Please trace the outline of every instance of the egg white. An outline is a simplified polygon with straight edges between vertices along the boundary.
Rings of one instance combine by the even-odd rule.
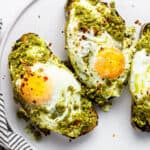
[[[62,93],[64,93],[63,97],[65,100],[65,106],[66,108],[64,113],[60,116],[55,119],[51,119],[48,115],[44,115],[40,118],[44,121],[42,122],[47,124],[47,123],[52,126],[57,126],[57,123],[65,118],[65,116],[67,116],[69,112],[69,109],[71,109],[71,114],[69,119],[72,120],[72,116],[77,112],[80,112],[81,99],[81,95],[77,92],[81,91],[81,87],[80,85],[71,73],[66,69],[57,66],[57,65],[50,63],[52,62],[48,62],[45,64],[41,63],[37,63],[30,67],[32,73],[37,72],[41,76],[46,76],[51,79],[52,83],[52,91],[53,91],[51,99],[49,99],[48,103],[43,105],[49,113],[52,113],[55,109],[56,104],[60,101],[62,97]],[[21,89],[21,79],[18,79],[16,82],[16,86],[20,91]],[[71,85],[74,89],[74,92],[72,93],[68,91],[68,87],[70,87]],[[74,110],[73,108],[74,104],[78,105],[79,107],[79,109],[78,110]],[[38,72],[39,68],[40,69],[42,68],[43,71],[42,72]]]
[[[130,89],[133,96],[136,97],[137,100],[141,100],[146,95],[148,90],[150,87],[150,57],[147,53],[145,49],[141,49],[143,50],[136,52],[136,54],[135,54],[133,59],[131,72],[130,83]]]

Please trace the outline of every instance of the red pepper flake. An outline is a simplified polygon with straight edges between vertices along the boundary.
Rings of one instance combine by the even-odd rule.
[[[46,76],[44,76],[44,80],[47,81],[48,79],[48,77]]]
[[[21,78],[22,79],[24,75],[23,74],[20,76]]]
[[[88,38],[84,35],[82,35],[82,39],[85,40]]]
[[[81,122],[77,120],[76,122],[75,120],[75,125],[80,125]]]
[[[22,83],[21,87],[24,87],[25,85],[26,84]]]
[[[24,78],[24,81],[28,81],[28,79],[26,78]]]
[[[140,26],[142,25],[142,24],[138,18],[134,23]]]
[[[36,104],[36,100],[33,100],[32,103],[35,104]]]
[[[88,32],[88,29],[84,28],[81,28],[81,31],[84,33]]]
[[[52,43],[50,41],[48,45],[50,48],[52,45]]]
[[[108,7],[108,3],[106,2],[102,2],[104,5]]]
[[[99,49],[102,51],[105,49],[102,47]]]
[[[93,28],[94,36],[97,36],[98,34],[98,30],[95,28]]]

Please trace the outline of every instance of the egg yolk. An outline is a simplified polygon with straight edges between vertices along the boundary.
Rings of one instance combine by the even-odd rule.
[[[35,75],[31,74],[33,75],[28,75],[23,78],[21,84],[21,94],[25,101],[29,103],[36,104],[42,104],[46,103],[51,99],[52,93],[52,83],[50,79],[46,76],[42,77],[44,76]]]
[[[109,79],[114,79],[118,77],[123,72],[125,65],[125,59],[123,54],[120,50],[113,48],[104,48],[104,49],[100,51],[97,55],[97,60],[96,60],[94,68],[97,73],[104,79],[108,78]]]

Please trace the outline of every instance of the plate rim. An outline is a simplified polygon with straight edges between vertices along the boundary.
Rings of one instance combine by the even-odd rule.
[[[12,20],[11,19],[10,25],[7,26],[1,41],[0,46],[1,51],[0,52],[0,71],[2,68],[2,58],[4,55],[4,50],[8,39],[10,34],[11,34],[11,32],[16,24],[25,12],[37,2],[40,0],[27,0],[27,3],[26,1],[22,8],[21,7],[18,13],[16,13],[16,14]],[[5,101],[6,102],[4,99],[5,114],[6,119],[9,127],[12,131],[16,132],[17,131],[15,127],[13,126],[11,122],[8,118],[9,118],[8,115],[8,111],[6,109],[6,105]],[[0,72],[0,93],[2,93],[2,97],[3,99],[2,86],[2,76]],[[33,146],[32,142],[30,142],[27,138],[22,135],[21,136],[26,139],[27,142],[29,142],[33,149],[35,150],[37,149]],[[19,134],[21,134],[20,132]]]

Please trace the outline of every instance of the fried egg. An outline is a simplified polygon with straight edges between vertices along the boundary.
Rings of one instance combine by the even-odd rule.
[[[133,127],[134,127],[142,131],[145,131],[150,132],[150,88],[150,43],[149,45],[150,37],[150,26],[149,24],[145,26],[144,27],[141,38],[140,38],[135,47],[136,49],[136,51],[133,58],[131,70],[130,80],[130,89],[132,97],[132,107],[131,120]]]
[[[51,51],[40,37],[34,34],[30,33],[22,36],[15,44],[12,51],[9,56],[9,68],[13,87],[15,100],[20,104],[20,108],[25,112],[26,116],[31,123],[42,131],[49,131],[51,130],[67,136],[73,138],[77,138],[77,137],[90,131],[96,126],[97,122],[97,114],[93,108],[91,103],[82,94],[81,96],[82,91],[80,83],[78,82],[70,70],[66,67],[61,62]]]
[[[77,76],[87,90],[86,92],[88,97],[97,102],[103,110],[107,110],[109,105],[111,104],[111,99],[115,97],[119,97],[127,82],[128,75],[130,70],[130,65],[134,48],[132,48],[133,36],[134,28],[127,28],[124,21],[121,16],[117,13],[115,8],[114,3],[108,4],[94,0],[75,0],[68,2],[66,9],[67,20],[65,33],[66,37],[66,48],[72,65],[74,69]]]

